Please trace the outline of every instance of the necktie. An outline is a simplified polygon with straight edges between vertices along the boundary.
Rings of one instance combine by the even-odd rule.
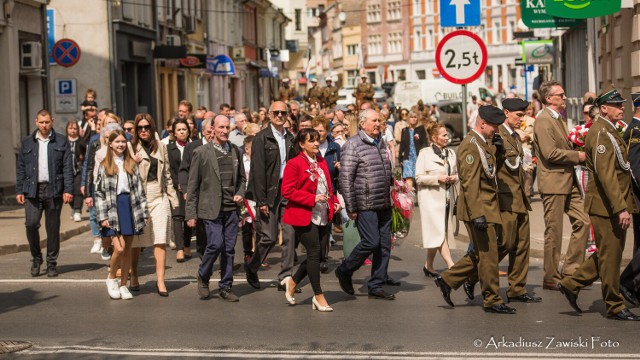
[[[511,135],[513,138],[513,139],[517,141],[518,135],[514,130],[511,134]]]

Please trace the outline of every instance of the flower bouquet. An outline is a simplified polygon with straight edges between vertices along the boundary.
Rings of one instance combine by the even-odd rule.
[[[568,138],[573,144],[574,150],[578,150],[583,151],[585,144],[585,138],[587,134],[589,129],[593,123],[587,123],[589,124],[575,126],[569,133]]]
[[[407,188],[403,180],[398,180],[394,180],[394,185],[391,190],[391,196],[393,205],[392,214],[392,231],[393,243],[399,245],[398,240],[404,238],[408,234],[415,200],[415,193]]]
[[[245,198],[240,208],[240,226],[242,226],[246,223],[252,223],[255,221],[256,207],[256,202]]]

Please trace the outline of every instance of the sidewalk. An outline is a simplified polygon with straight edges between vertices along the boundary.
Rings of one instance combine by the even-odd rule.
[[[1,231],[0,242],[0,256],[21,252],[29,252],[29,246],[26,238],[25,221],[25,214],[24,207],[16,206],[10,207],[3,207],[3,211],[0,211],[0,227]],[[83,221],[79,222],[75,222],[70,218],[71,208],[66,204],[63,208],[61,218],[61,241],[69,240],[72,237],[90,230],[88,218],[88,213],[83,212]],[[47,241],[43,215],[40,229],[41,243],[41,247],[45,249]],[[93,244],[87,241],[87,246]],[[87,235],[89,241],[91,236]]]

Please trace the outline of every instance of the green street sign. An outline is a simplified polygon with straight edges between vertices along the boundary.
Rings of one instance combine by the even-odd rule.
[[[530,28],[569,28],[581,25],[585,21],[578,19],[570,19],[559,17],[555,17],[548,14],[545,5],[545,0],[521,0],[521,9],[522,19],[525,25]]]
[[[621,0],[547,0],[545,1],[547,12],[550,15],[560,17],[576,19],[582,19],[599,17],[609,15],[620,11],[621,7]]]
[[[554,56],[555,50],[554,45],[552,40],[537,40],[533,41],[524,41],[521,43],[522,49],[522,61],[526,64],[552,64],[554,61]]]

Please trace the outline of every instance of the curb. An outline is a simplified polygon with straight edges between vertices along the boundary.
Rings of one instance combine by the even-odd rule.
[[[12,254],[22,252],[26,252],[30,251],[29,244],[27,243],[25,238],[25,244],[18,244],[4,245],[0,246],[0,256]],[[60,232],[60,241],[62,242],[68,240],[73,237],[91,230],[89,223],[87,223],[78,227],[66,230]],[[46,238],[40,240],[40,244],[41,248],[46,248],[47,242]]]

